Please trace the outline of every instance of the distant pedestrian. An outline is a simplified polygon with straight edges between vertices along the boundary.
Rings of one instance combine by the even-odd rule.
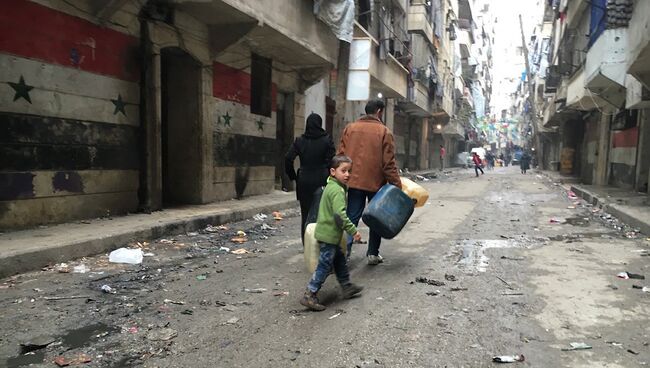
[[[487,168],[488,170],[492,170],[494,169],[495,157],[493,153],[489,151],[486,154]]]
[[[351,175],[349,185],[347,215],[357,227],[367,200],[372,200],[378,190],[387,182],[401,188],[401,182],[398,172],[395,159],[395,146],[392,132],[382,123],[381,118],[385,106],[382,100],[371,100],[366,105],[365,109],[366,115],[354,122],[347,125],[343,131],[338,153],[348,155],[355,163],[355,168]],[[383,262],[383,258],[378,254],[382,237],[371,229],[369,235],[368,247],[366,255],[369,265],[376,265]],[[352,239],[348,238],[348,257],[350,257],[352,245]]]
[[[477,152],[472,152],[472,159],[474,163],[476,176],[477,178],[479,176],[478,172],[481,171],[481,175],[485,174],[484,173],[484,171],[482,169],[482,161],[480,157]]]
[[[444,163],[446,155],[446,150],[443,145],[440,145],[439,153],[440,163],[440,170],[443,171],[444,169]]]
[[[349,298],[361,292],[363,288],[350,282],[349,272],[343,249],[340,244],[343,231],[347,232],[356,242],[361,241],[361,236],[356,227],[348,217],[346,211],[346,193],[352,167],[352,161],[348,156],[338,155],[333,158],[329,167],[330,175],[327,180],[327,184],[321,198],[315,232],[315,237],[320,247],[320,254],[317,267],[310,280],[304,295],[300,301],[301,304],[315,311],[321,311],[327,308],[318,301],[317,294],[328,276],[333,270],[338,282],[342,286],[343,298]]]
[[[330,161],[335,153],[335,148],[332,139],[322,127],[322,119],[320,115],[313,113],[308,116],[306,123],[305,133],[296,139],[285,156],[285,172],[291,180],[296,180],[296,195],[300,203],[301,213],[301,236],[304,243],[304,235],[307,217],[313,201],[314,192],[320,187],[325,185],[329,175],[328,166]],[[296,174],[294,167],[294,160],[298,156],[300,160],[300,168]]]
[[[531,156],[526,152],[525,152],[521,155],[520,162],[520,166],[521,172],[522,174],[526,174],[527,170],[531,169],[530,168],[530,164]]]

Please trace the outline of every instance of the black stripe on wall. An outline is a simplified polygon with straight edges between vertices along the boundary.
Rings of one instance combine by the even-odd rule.
[[[138,169],[137,137],[137,127],[75,120],[6,113],[0,113],[0,170],[7,171],[54,170],[120,169]]]
[[[276,139],[260,137],[214,132],[214,158],[215,166],[275,166],[279,156],[279,144]]]

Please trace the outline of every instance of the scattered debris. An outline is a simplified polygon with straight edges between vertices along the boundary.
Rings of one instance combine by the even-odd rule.
[[[218,249],[221,251],[225,251],[224,252],[230,253],[230,248],[222,246]]]
[[[566,220],[562,218],[552,217],[549,222],[553,224],[562,224],[566,223]]]
[[[469,288],[461,287],[454,287],[449,290],[451,291],[467,291],[468,289]]]
[[[503,293],[500,295],[507,296],[522,296],[525,294],[521,293]]]
[[[181,314],[186,315],[193,315],[194,313],[194,311],[190,309],[186,309],[182,311]]]
[[[60,300],[77,299],[91,299],[91,297],[86,295],[75,295],[74,296],[70,296],[50,297],[44,297],[45,300],[52,301]]]
[[[445,274],[445,279],[448,281],[457,281],[457,280],[456,276],[449,274]]]
[[[164,328],[157,330],[149,331],[146,336],[147,339],[153,341],[166,341],[170,340],[178,335],[177,331],[173,329],[169,328]]]
[[[91,357],[85,354],[81,353],[79,354],[78,354],[74,357],[70,359],[63,356],[59,356],[54,359],[54,363],[59,367],[63,367],[88,363],[92,361]]]
[[[506,285],[509,289],[514,290],[514,288],[507,282],[502,278],[498,276],[495,277],[498,279]]]
[[[113,251],[109,254],[109,262],[114,263],[139,264],[142,263],[143,257],[143,253],[141,249],[121,248]]]
[[[429,285],[438,286],[444,286],[445,284],[444,282],[432,279],[428,279],[425,277],[416,277],[415,282],[421,283],[425,283]]]
[[[110,286],[105,284],[106,285],[102,285],[100,289],[105,293],[110,294],[115,294],[118,292]]]
[[[218,226],[208,225],[205,229],[206,232],[212,233],[216,233],[222,231],[227,231],[229,228],[227,226],[221,225]]]
[[[521,362],[525,361],[524,355],[519,354],[521,355],[498,356],[494,356],[492,359],[493,362],[502,363],[508,363]]]
[[[265,288],[254,288],[252,289],[246,288],[243,289],[244,292],[253,293],[262,293],[267,291],[267,289]]]
[[[54,266],[55,270],[60,273],[69,273],[70,271],[70,266],[66,263],[61,263]]]
[[[426,295],[431,296],[436,296],[440,294],[441,293],[440,290],[436,290],[432,291],[426,292]]]
[[[22,355],[45,348],[56,341],[54,337],[46,335],[42,335],[31,339],[27,342],[25,342],[20,344],[20,354]]]
[[[237,317],[233,317],[229,319],[224,323],[227,324],[234,324],[238,323],[240,319]]]
[[[234,250],[230,253],[239,255],[244,254],[251,253],[251,252],[243,248],[239,248],[239,249]]]
[[[186,303],[183,301],[177,301],[169,299],[164,299],[163,303],[168,304],[183,305]]]
[[[627,353],[628,352],[635,355],[639,355],[639,352],[637,352],[631,349],[627,349]]]
[[[206,280],[207,279],[207,275],[203,274],[201,275],[196,276],[196,279],[200,281]]]
[[[240,244],[244,243],[248,241],[248,238],[245,236],[236,236],[238,237],[233,237],[231,240],[232,242]]]
[[[268,218],[268,216],[266,214],[260,213],[253,216],[253,219],[257,221],[262,221]]]
[[[632,285],[632,288],[637,289],[643,290],[641,291],[643,292],[650,292],[650,287],[638,285]]]
[[[289,294],[289,292],[287,291],[280,291],[282,292],[277,292],[272,295],[274,296],[288,296]]]
[[[628,272],[621,272],[617,274],[617,277],[624,279],[645,279],[645,277],[644,275],[636,274]]]
[[[334,319],[335,318],[336,318],[342,314],[341,312],[337,313],[327,318],[330,320]]]
[[[259,228],[262,230],[276,230],[277,228],[278,227],[274,227],[269,225],[265,223],[262,223],[261,227]]]
[[[582,342],[572,342],[571,344],[570,342],[570,347],[566,348],[562,348],[562,351],[566,351],[583,350],[592,349],[592,346]]]
[[[524,257],[518,257],[504,256],[506,255],[499,257],[502,259],[512,260],[517,261],[521,261],[525,259]]]
[[[278,221],[283,219],[281,212],[277,211],[274,211],[272,214],[272,215],[274,219],[274,220]]]
[[[72,270],[73,273],[81,273],[83,274],[89,271],[90,269],[84,264],[79,264],[81,265],[74,266]]]

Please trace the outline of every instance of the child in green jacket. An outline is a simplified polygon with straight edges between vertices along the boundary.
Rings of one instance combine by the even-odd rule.
[[[363,288],[350,282],[346,259],[340,244],[344,229],[358,243],[361,239],[361,235],[347,216],[346,212],[347,198],[347,184],[349,180],[353,161],[348,157],[343,155],[337,155],[330,162],[330,176],[321,198],[315,232],[315,237],[320,246],[320,253],[318,265],[308,285],[305,294],[299,303],[315,311],[323,311],[326,307],[320,303],[317,297],[317,293],[333,269],[338,281],[342,288],[344,298],[349,298],[361,292]]]

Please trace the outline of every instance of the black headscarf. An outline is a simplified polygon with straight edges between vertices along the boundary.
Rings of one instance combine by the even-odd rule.
[[[318,138],[323,136],[327,134],[325,130],[322,127],[322,120],[321,116],[315,113],[311,113],[308,117],[306,121],[306,127],[305,131],[303,135],[304,137],[313,139],[314,138]]]

